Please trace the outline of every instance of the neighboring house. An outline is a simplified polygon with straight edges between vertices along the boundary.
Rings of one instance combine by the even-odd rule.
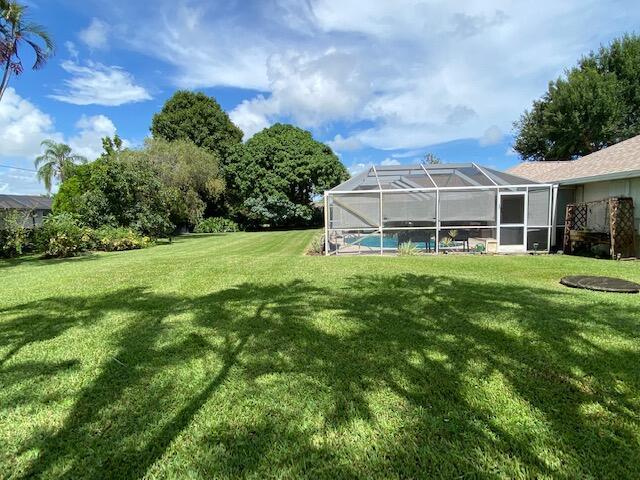
[[[7,211],[18,211],[24,215],[24,224],[27,228],[41,225],[44,217],[50,213],[52,208],[52,202],[51,198],[43,196],[25,195],[10,195],[0,194],[0,216]]]
[[[558,184],[556,215],[556,246],[561,246],[564,227],[565,208],[568,203],[595,201],[618,196],[633,197],[636,235],[640,234],[640,135],[572,161],[554,161],[524,162],[508,170],[509,173],[535,181]],[[637,256],[640,256],[640,238],[636,237]]]

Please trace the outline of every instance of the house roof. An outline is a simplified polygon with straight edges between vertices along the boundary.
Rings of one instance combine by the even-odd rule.
[[[579,180],[585,182],[633,176],[640,176],[640,135],[639,135],[573,161],[554,161],[524,162],[506,171],[512,174],[540,182],[575,183],[571,180]]]
[[[49,197],[30,195],[12,195],[0,194],[0,209],[36,210],[51,210],[52,206],[52,201]]]

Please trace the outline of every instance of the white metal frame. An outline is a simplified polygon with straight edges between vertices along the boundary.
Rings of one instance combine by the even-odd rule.
[[[526,252],[528,243],[528,230],[532,228],[547,229],[547,245],[546,252],[550,250],[552,243],[552,235],[554,231],[555,209],[557,198],[557,187],[553,184],[524,184],[500,185],[481,167],[474,163],[470,164],[484,175],[493,184],[458,187],[438,187],[430,173],[424,165],[419,165],[434,186],[417,188],[383,189],[376,168],[372,167],[370,171],[374,173],[378,188],[363,190],[336,190],[326,191],[324,195],[325,219],[325,254],[338,254],[339,248],[334,252],[329,252],[330,243],[329,238],[331,232],[367,232],[367,235],[380,235],[379,251],[381,255],[387,250],[384,246],[384,231],[429,230],[435,232],[435,254],[440,252],[440,230],[464,229],[483,230],[489,229],[495,230],[499,252]],[[481,226],[477,225],[464,225],[441,227],[440,196],[440,191],[474,191],[477,190],[488,190],[496,192],[496,225]],[[384,194],[415,193],[420,192],[435,192],[436,200],[436,215],[434,227],[384,227]],[[371,225],[366,227],[334,228],[330,226],[332,216],[330,196],[342,194],[379,194],[379,212],[378,225]],[[549,188],[549,213],[546,225],[528,225],[529,207],[529,189]],[[509,195],[524,195],[524,221],[520,224],[501,224],[501,197]],[[514,246],[501,245],[500,238],[500,231],[502,227],[517,227],[523,229],[523,244]],[[419,169],[419,167],[407,166],[406,169]]]
[[[527,240],[528,200],[528,190],[523,191],[514,191],[498,192],[497,221],[497,233],[498,251],[506,253],[526,252]],[[504,197],[523,197],[523,223],[502,223],[502,203]],[[502,233],[502,228],[521,228],[523,231],[523,244],[517,244],[503,245],[501,241]]]

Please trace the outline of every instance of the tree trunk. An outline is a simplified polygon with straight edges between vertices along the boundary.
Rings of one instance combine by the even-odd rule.
[[[8,85],[8,83],[10,75],[9,60],[7,60],[7,61],[1,83],[0,84],[0,102]]]
[[[8,85],[9,80],[11,71],[10,68],[12,55],[15,50],[15,39],[13,44],[8,51],[2,79],[0,83],[0,102]],[[11,33],[15,34],[15,26],[13,32]]]

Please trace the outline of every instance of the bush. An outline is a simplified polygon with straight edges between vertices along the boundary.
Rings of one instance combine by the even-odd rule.
[[[416,245],[414,244],[410,241],[407,242],[403,243],[401,243],[398,247],[398,255],[401,256],[412,256],[419,255],[419,251]]]
[[[29,231],[24,225],[24,214],[13,210],[9,210],[0,217],[0,257],[8,258],[17,256],[22,254],[29,245]]]
[[[237,223],[232,220],[220,217],[210,217],[205,219],[198,224],[194,230],[194,232],[199,233],[222,233],[235,232],[239,231],[239,227]]]
[[[322,255],[324,252],[324,235],[316,235],[311,241],[307,249],[306,254],[309,255]]]
[[[153,244],[148,236],[143,236],[134,230],[129,228],[104,226],[94,230],[81,224],[76,216],[66,213],[47,216],[42,227],[37,230],[36,234],[38,249],[47,257],[70,257],[89,250],[120,251],[144,248]]]
[[[98,229],[93,232],[94,244],[94,248],[98,250],[111,251],[119,251],[146,248],[152,243],[149,237],[143,236],[131,229],[120,227],[110,227],[106,226]]]
[[[176,228],[170,221],[171,208],[177,200],[175,190],[165,185],[149,159],[137,156],[134,152],[117,152],[110,156],[104,156],[91,163],[76,169],[76,175],[65,180],[54,200],[53,213],[69,213],[74,215],[85,225],[96,229],[106,225],[127,227],[153,237],[166,236]]]
[[[38,229],[36,236],[38,248],[44,253],[45,257],[70,257],[92,248],[94,244],[93,239],[93,232],[90,228],[82,226],[74,215],[66,213],[47,216],[44,221],[42,227]]]

